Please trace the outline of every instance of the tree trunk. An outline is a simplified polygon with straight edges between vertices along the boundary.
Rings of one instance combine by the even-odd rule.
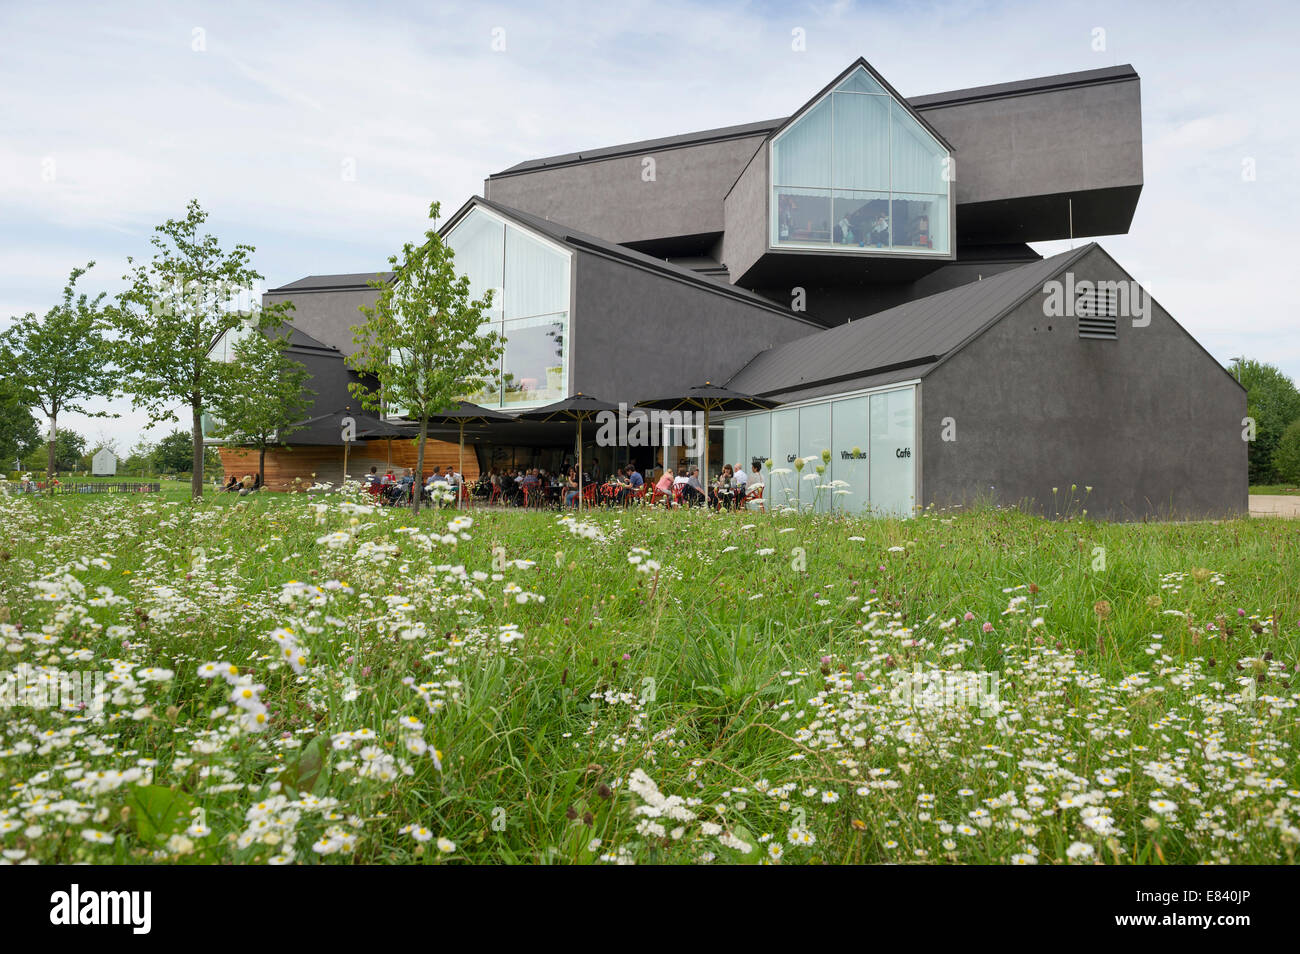
[[[414,515],[419,513],[423,484],[423,476],[425,452],[428,425],[428,421],[425,417],[421,422],[417,446],[417,464],[415,478],[412,488],[413,498],[412,507]]]
[[[53,494],[53,490],[56,468],[57,414],[50,415],[50,426],[47,450],[47,472],[46,487],[48,493]]]
[[[192,438],[193,444],[191,494],[194,499],[201,499],[203,495],[203,465],[204,451],[201,416],[201,406],[196,402],[192,407]]]
[[[263,444],[259,449],[259,457],[258,480],[259,488],[265,488],[264,464],[266,447]]]

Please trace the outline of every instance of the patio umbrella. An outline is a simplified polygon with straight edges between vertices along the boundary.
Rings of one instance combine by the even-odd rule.
[[[695,386],[676,396],[639,401],[637,407],[665,410],[701,410],[704,414],[704,428],[702,481],[706,486],[709,479],[708,463],[709,419],[711,412],[725,412],[751,410],[765,410],[780,406],[782,402],[715,386],[706,381],[703,385]]]
[[[429,423],[439,426],[457,427],[459,432],[459,473],[462,484],[465,478],[463,464],[464,448],[464,434],[466,425],[477,424],[508,423],[515,421],[514,417],[465,401],[460,401],[456,407],[438,414],[430,415]],[[457,487],[457,506],[459,509],[461,494]]]
[[[298,422],[294,426],[295,430],[308,429],[329,421],[339,426],[344,418],[351,417],[356,422],[356,438],[389,438],[390,466],[391,464],[391,438],[409,435],[398,426],[373,416],[358,412],[351,412],[350,405],[346,407]],[[345,441],[344,446],[343,465],[344,475],[346,479],[349,446]]]
[[[604,412],[618,413],[620,409],[619,405],[606,403],[580,391],[566,399],[534,410],[521,412],[516,419],[540,422],[546,422],[562,420],[576,422],[578,431],[577,441],[578,449],[578,508],[581,509],[583,500],[582,489],[583,468],[582,463],[582,427],[585,422]]]
[[[357,438],[362,439],[386,439],[388,459],[388,468],[392,468],[392,440],[396,438],[410,438],[416,436],[409,427],[405,427],[381,420],[366,418],[367,422],[363,428],[362,421],[358,420]]]

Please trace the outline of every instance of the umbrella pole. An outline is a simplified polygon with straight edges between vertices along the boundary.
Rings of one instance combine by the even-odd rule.
[[[459,510],[461,506],[461,499],[462,493],[461,486],[464,480],[464,469],[463,465],[464,451],[464,422],[462,421],[460,425],[459,460],[459,480],[455,491],[457,496],[457,509]]]
[[[577,509],[581,512],[583,501],[583,477],[582,436],[581,432],[582,422],[582,418],[579,417],[577,423],[577,450],[578,472],[578,486]]]
[[[709,408],[706,403],[704,410],[703,457],[702,480],[701,482],[704,489],[705,504],[707,510],[709,506],[709,488],[708,484],[709,478],[708,460],[710,435],[709,430]]]

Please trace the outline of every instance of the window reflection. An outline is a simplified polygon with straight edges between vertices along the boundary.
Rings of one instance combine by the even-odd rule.
[[[503,353],[491,380],[478,390],[465,395],[466,400],[486,406],[497,407],[548,403],[566,396],[568,306],[570,295],[570,255],[519,227],[476,208],[470,211],[447,236],[447,243],[456,253],[455,267],[459,273],[468,275],[476,298],[487,288],[495,289],[493,306],[485,315],[483,330],[497,332],[504,338]]]
[[[897,102],[861,67],[778,136],[772,143],[772,241],[775,245],[877,249],[945,253],[950,249],[948,152],[901,104]]]

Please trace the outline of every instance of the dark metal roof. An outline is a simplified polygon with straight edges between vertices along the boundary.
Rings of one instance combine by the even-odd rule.
[[[482,205],[519,224],[529,227],[558,242],[656,272],[667,278],[685,282],[710,293],[735,299],[818,329],[824,326],[743,288],[723,283],[700,272],[660,259],[544,218],[480,197],[474,197],[465,203],[442,227],[443,234],[448,230],[475,205]]]
[[[916,97],[907,101],[918,111],[964,104],[972,102],[998,99],[1049,91],[1138,79],[1138,74],[1130,64],[1116,66],[963,89]]]
[[[726,383],[728,387],[753,394],[772,395],[911,368],[918,377],[946,355],[960,348],[1043,286],[1045,282],[1096,246],[1091,244],[940,293],[906,303],[864,318],[768,349],[758,355]]]
[[[588,150],[521,162],[489,177],[496,178],[552,166],[578,163],[628,154],[640,154],[683,146],[693,145],[766,135],[773,129],[785,122],[785,117],[771,120],[735,125]]]
[[[509,176],[554,167],[721,141],[768,135],[785,124],[792,117],[782,117],[773,120],[728,126],[523,161],[490,176],[494,178]],[[1012,97],[1045,91],[1137,79],[1138,75],[1132,65],[1117,66],[1035,78],[900,99],[918,112],[977,101]]]
[[[289,322],[284,327],[288,331],[288,350],[302,349],[309,350],[317,350],[341,354],[338,349],[333,346],[324,343],[300,330]]]
[[[360,289],[367,289],[371,281],[377,278],[381,278],[386,281],[391,280],[395,273],[390,271],[374,272],[308,276],[285,285],[268,290],[268,293],[314,291]]]

